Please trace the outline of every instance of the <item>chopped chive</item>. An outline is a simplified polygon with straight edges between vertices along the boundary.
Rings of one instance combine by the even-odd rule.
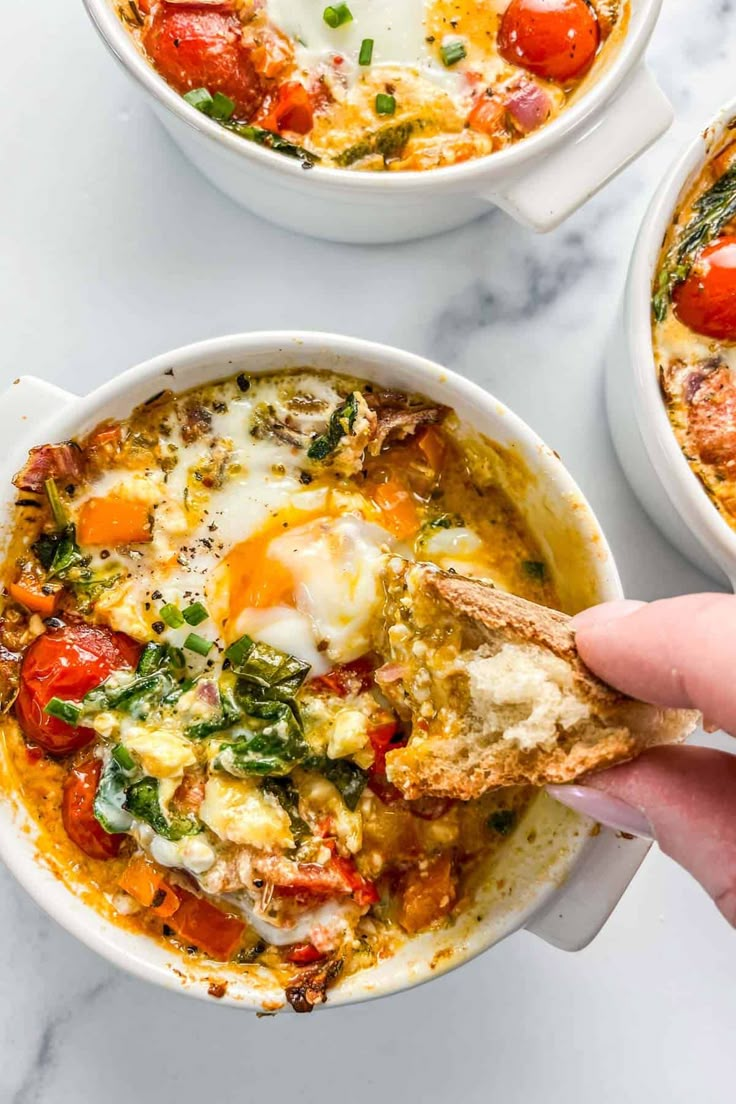
[[[112,756],[118,764],[125,770],[130,771],[135,768],[135,762],[129,751],[123,745],[117,745],[112,751]]]
[[[70,725],[76,725],[82,712],[81,706],[72,701],[66,701],[53,696],[44,708],[44,713],[50,716],[61,720]]]
[[[190,633],[184,642],[184,648],[202,656],[208,655],[213,646],[213,642],[206,639],[194,633]]]
[[[208,619],[209,615],[207,610],[202,603],[196,601],[182,611],[182,616],[184,620],[188,624],[195,627]]]
[[[467,56],[466,48],[462,41],[457,40],[441,46],[440,51],[441,59],[446,67],[450,67],[456,64]]]
[[[218,121],[229,121],[234,113],[235,107],[234,101],[219,91],[214,94],[210,108],[206,111],[212,118]]]
[[[183,97],[186,102],[198,110],[208,114],[214,102],[212,95],[206,88],[201,87],[187,92]]]
[[[324,21],[333,29],[337,28],[353,20],[353,16],[346,2],[340,4],[328,6],[324,9],[323,16]]]
[[[184,624],[184,616],[177,606],[171,603],[166,603],[160,610],[160,616],[167,626],[171,628],[178,628]]]
[[[364,66],[368,66],[371,64],[372,60],[374,45],[374,40],[366,38],[362,41],[359,54],[359,65]]]
[[[380,115],[394,115],[396,107],[396,101],[393,95],[382,93],[376,95],[375,105],[376,113]]]
[[[47,478],[44,483],[45,490],[54,521],[59,530],[65,528],[67,521],[66,513],[62,504],[54,478]]]

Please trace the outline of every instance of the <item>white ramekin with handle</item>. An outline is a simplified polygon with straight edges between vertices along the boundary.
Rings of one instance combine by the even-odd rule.
[[[658,18],[662,0],[631,0],[631,20],[624,41],[601,60],[601,72],[580,97],[551,124],[506,150],[455,166],[422,172],[373,173],[316,167],[306,171],[293,160],[237,137],[189,106],[149,65],[116,12],[117,0],[83,0],[105,43],[145,92],[155,112],[183,152],[212,183],[238,203],[262,217],[294,231],[342,242],[380,243],[412,239],[456,227],[496,206],[538,232],[555,228],[665,132],[672,120],[672,110],[642,58]]]
[[[230,336],[184,347],[131,369],[87,396],[79,397],[29,376],[18,379],[0,399],[0,433],[5,443],[1,480],[0,516],[6,536],[15,495],[11,480],[30,446],[82,434],[106,418],[125,418],[136,405],[164,389],[182,390],[243,371],[250,374],[306,365],[359,375],[380,385],[416,391],[454,408],[462,421],[501,445],[514,459],[511,477],[517,504],[540,542],[564,603],[571,611],[592,602],[620,597],[621,589],[615,565],[596,519],[558,457],[524,423],[480,387],[420,357],[366,341],[316,333],[275,332]],[[540,793],[488,872],[487,887],[455,925],[411,939],[394,957],[341,981],[329,997],[328,1007],[383,996],[421,983],[471,959],[506,936],[524,927],[561,949],[576,950],[587,944],[604,924],[646,854],[648,844],[601,831]],[[207,999],[210,983],[227,981],[225,1001],[244,1008],[272,1011],[284,1007],[283,994],[263,970],[203,965],[106,920],[70,890],[39,854],[35,832],[24,808],[6,786],[0,805],[0,856],[38,903],[71,933],[116,964],[149,981]],[[519,474],[525,472],[526,495],[519,496]],[[490,890],[503,877],[506,895]]]
[[[673,431],[661,393],[653,348],[651,299],[654,275],[665,236],[681,195],[698,176],[712,152],[722,141],[726,127],[736,119],[736,98],[725,105],[688,146],[658,188],[643,221],[633,253],[623,299],[606,354],[606,384],[609,419],[616,450],[625,473],[642,505],[665,535],[700,570],[723,585],[736,589],[736,533],[712,504],[702,484],[686,460]]]

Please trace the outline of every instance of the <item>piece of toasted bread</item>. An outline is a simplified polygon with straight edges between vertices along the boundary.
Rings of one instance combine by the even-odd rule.
[[[429,795],[469,800],[497,787],[570,782],[581,775],[632,758],[648,747],[681,741],[697,726],[696,712],[656,708],[620,694],[596,678],[579,659],[569,616],[499,591],[490,585],[392,556],[386,569],[386,627],[379,647],[387,662],[377,673],[378,684],[412,728],[408,745],[387,755],[387,776],[409,800]]]

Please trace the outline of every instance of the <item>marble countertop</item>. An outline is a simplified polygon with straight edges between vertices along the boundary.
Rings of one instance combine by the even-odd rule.
[[[630,596],[649,598],[710,587],[708,581],[671,549],[640,510],[616,463],[605,423],[601,378],[601,343],[613,317],[635,232],[653,188],[676,152],[717,107],[734,93],[735,9],[731,0],[667,0],[649,56],[679,121],[662,141],[556,233],[537,239],[498,212],[449,235],[396,247],[344,247],[293,236],[250,217],[209,187],[185,162],[98,42],[79,4],[35,3],[6,5],[4,107],[0,120],[2,240],[0,255],[2,387],[22,372],[35,374],[81,393],[152,354],[204,337],[247,329],[316,327],[374,338],[432,356],[487,387],[516,410],[560,453],[602,519]],[[391,1000],[322,1015],[258,1020],[242,1013],[182,999],[124,975],[83,947],[41,912],[3,869],[0,874],[0,1104],[53,1104],[262,1100],[316,1102],[401,1100],[568,1104],[731,1100],[733,1091],[734,935],[691,880],[654,850],[600,937],[584,953],[567,956],[523,932],[454,974]]]

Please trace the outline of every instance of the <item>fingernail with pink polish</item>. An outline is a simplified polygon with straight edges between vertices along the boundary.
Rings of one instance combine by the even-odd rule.
[[[643,811],[619,799],[591,787],[575,785],[550,785],[546,787],[548,793],[559,802],[577,812],[587,816],[612,829],[647,839],[655,839],[652,826]]]

